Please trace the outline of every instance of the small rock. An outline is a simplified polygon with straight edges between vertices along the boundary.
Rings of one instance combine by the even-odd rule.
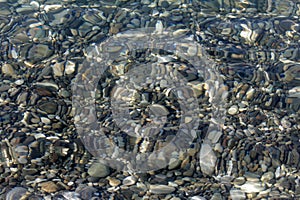
[[[49,193],[53,193],[58,191],[59,189],[57,185],[53,182],[51,181],[46,182],[40,183],[41,189],[46,192]]]
[[[271,172],[267,172],[262,175],[261,180],[261,181],[265,182],[266,181],[267,182],[274,178],[274,173],[270,171]]]
[[[57,104],[55,102],[47,101],[49,102],[44,102],[39,105],[39,107],[41,110],[46,112],[50,114],[54,114],[57,110]]]
[[[2,64],[2,73],[8,76],[15,77],[16,75],[14,68],[13,69],[12,65],[8,64],[4,64],[3,66]]]
[[[248,181],[240,187],[242,191],[244,191],[246,193],[255,193],[263,191],[266,188],[259,182],[254,182]]]
[[[64,69],[63,62],[57,62],[59,63],[55,63],[52,67],[54,75],[59,77],[62,76],[63,76],[63,71]]]
[[[81,199],[91,199],[97,191],[97,189],[91,186],[82,185],[82,184],[78,186],[75,191],[77,193],[80,195]]]
[[[222,132],[221,131],[213,130],[214,131],[210,131],[208,135],[208,139],[210,139],[212,143],[217,143],[218,142],[220,137],[222,136]]]
[[[234,105],[232,106],[228,109],[228,113],[231,115],[234,115],[238,113],[238,106]]]
[[[194,196],[189,199],[191,200],[206,200],[206,198],[199,196]]]
[[[244,192],[240,190],[236,189],[231,189],[230,192],[230,196],[232,200],[242,200],[246,199],[246,196]]]
[[[65,65],[65,73],[68,75],[74,73],[76,64],[75,63],[71,61],[67,61]]]
[[[22,187],[15,187],[6,194],[6,198],[4,199],[9,200],[14,200],[21,199],[24,195],[25,197],[25,195],[27,191],[27,189]]]
[[[20,80],[16,80],[15,83],[17,85],[21,85],[25,82],[24,81],[23,79],[18,79]]]
[[[33,168],[23,168],[22,171],[23,174],[26,175],[32,175],[37,173],[39,171],[37,169]]]
[[[109,177],[108,179],[109,181],[109,185],[113,186],[114,187],[115,187],[121,184],[121,181],[118,179]]]
[[[41,117],[41,122],[45,124],[50,124],[51,122],[51,120],[45,117]]]
[[[101,163],[96,162],[98,163],[93,163],[88,170],[88,174],[93,177],[97,177],[102,178],[108,176],[110,174],[110,170],[109,167]]]
[[[168,169],[171,170],[176,168],[181,164],[181,160],[177,158],[171,158],[168,165]]]
[[[130,185],[134,185],[136,183],[137,179],[135,176],[128,176],[130,177],[126,177],[123,181],[123,185],[130,186]]]
[[[211,199],[209,200],[223,200],[223,198],[221,194],[219,193],[214,193]]]
[[[175,188],[170,186],[162,185],[150,185],[149,190],[150,188],[150,193],[155,194],[169,194],[175,191]]]
[[[208,144],[202,144],[200,152],[200,164],[201,170],[204,174],[208,175],[212,175],[212,174],[214,171],[215,166],[217,159],[217,158],[210,145]]]
[[[238,177],[234,179],[233,182],[234,185],[241,185],[245,183],[246,181],[244,177]]]
[[[164,106],[157,104],[153,104],[149,106],[149,107],[151,114],[153,114],[155,116],[165,116],[169,114],[169,112]]]
[[[185,123],[185,124],[189,123],[194,119],[191,117],[185,117],[184,121]]]

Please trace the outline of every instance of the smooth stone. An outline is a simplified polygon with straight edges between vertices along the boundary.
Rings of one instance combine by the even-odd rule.
[[[169,162],[168,169],[171,170],[176,168],[181,164],[181,160],[177,158],[171,158]]]
[[[208,135],[208,139],[210,139],[212,143],[217,143],[218,142],[220,137],[222,136],[222,132],[220,131],[212,130],[214,131],[210,131]]]
[[[2,73],[8,76],[15,77],[16,75],[16,73],[13,67],[11,66],[13,65],[7,64],[3,64],[2,67]]]
[[[214,150],[220,153],[224,152],[223,151],[223,146],[219,143],[217,143],[214,148]]]
[[[115,187],[121,184],[121,181],[118,179],[109,177],[108,179],[109,183],[110,186]]]
[[[88,174],[93,177],[97,177],[102,178],[108,176],[110,174],[110,170],[109,167],[101,163],[93,163],[88,170]]]
[[[50,124],[51,122],[51,120],[45,117],[41,117],[41,122],[45,124]]]
[[[6,196],[5,200],[16,200],[20,199],[26,194],[27,190],[26,188],[20,187],[16,187],[14,188],[7,193]]]
[[[59,77],[62,76],[63,76],[63,72],[64,68],[63,62],[57,62],[59,63],[55,63],[52,67],[54,75]]]
[[[185,124],[187,124],[191,122],[192,122],[193,118],[191,117],[185,117],[184,120]]]
[[[162,185],[150,185],[149,188],[150,193],[155,194],[169,194],[175,191],[175,188],[170,186]]]
[[[233,180],[234,185],[241,185],[245,183],[246,181],[244,177],[238,177]]]
[[[28,52],[28,57],[27,57],[29,62],[31,62],[35,63],[50,56],[53,52],[53,50],[49,48],[49,46],[48,45],[40,44],[35,44],[37,45],[33,45]]]
[[[210,200],[223,200],[224,199],[220,193],[214,193],[214,194]]]
[[[128,176],[130,177],[126,177],[123,181],[123,183],[122,181],[123,185],[130,186],[130,185],[134,185],[136,183],[137,179],[135,176]]]
[[[40,185],[42,190],[48,193],[53,193],[58,191],[59,189],[59,188],[54,182],[50,181],[46,182],[45,182],[38,184]]]
[[[202,173],[203,173],[207,175],[212,175],[214,171],[215,166],[217,159],[217,158],[210,145],[208,144],[202,144],[200,152],[200,166]]]
[[[232,106],[228,109],[228,113],[231,115],[234,115],[238,113],[238,106],[234,105]]]
[[[15,83],[17,85],[21,85],[25,82],[24,81],[23,79],[18,79],[20,80],[16,80]]]
[[[194,196],[189,199],[191,200],[208,200],[206,198],[199,196]]]
[[[242,200],[246,199],[246,196],[244,192],[240,190],[236,189],[231,189],[230,192],[230,196],[232,200]]]
[[[81,185],[80,185],[76,188],[75,192],[79,194],[82,200],[83,199],[91,199],[97,191],[97,189],[91,186]]]
[[[263,191],[266,188],[259,182],[254,182],[248,181],[239,188],[246,193],[255,193]]]
[[[153,105],[149,105],[149,108],[152,114],[156,116],[165,116],[169,114],[169,112],[164,106],[157,104],[151,104]]]
[[[262,180],[260,181],[267,182],[273,179],[274,177],[274,173],[270,171],[271,172],[267,172],[262,175],[261,179]]]
[[[65,73],[68,75],[74,73],[76,64],[75,63],[71,61],[67,61],[65,65]]]
[[[54,102],[46,102],[44,103],[40,105],[39,104],[39,108],[43,111],[47,112],[49,114],[54,114],[57,110],[57,104]]]
[[[22,171],[23,174],[26,175],[32,175],[37,173],[39,171],[37,169],[33,168],[23,168]]]

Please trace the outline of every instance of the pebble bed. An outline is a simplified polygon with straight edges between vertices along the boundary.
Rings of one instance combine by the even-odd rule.
[[[193,200],[300,199],[300,139],[300,46],[300,5],[299,1],[269,0],[142,0],[54,1],[0,0],[0,200],[85,200],[120,199],[148,200],[152,199],[173,200],[188,199]],[[180,117],[177,99],[161,88],[168,88],[168,82],[159,80],[156,95],[147,90],[142,94],[143,100],[135,105],[138,109],[129,114],[133,119],[147,122],[149,113],[167,117],[170,125],[164,128],[165,133],[156,140],[134,139],[121,133],[110,118],[108,97],[123,98],[121,90],[111,91],[116,79],[125,84],[127,79],[120,79],[124,73],[137,73],[137,81],[142,84],[144,74],[134,70],[135,65],[160,59],[166,60],[185,77],[192,90],[182,90],[184,98],[192,91],[199,101],[199,125],[194,133],[196,138],[185,152],[175,152],[167,166],[157,170],[145,172],[120,171],[103,164],[91,150],[86,148],[75,125],[77,115],[72,102],[74,79],[80,75],[83,79],[89,72],[83,64],[89,54],[86,50],[93,44],[100,44],[106,39],[128,30],[152,27],[158,32],[166,29],[189,36],[203,47],[208,59],[215,63],[212,67],[215,74],[213,81],[205,83],[197,71],[186,62],[154,52],[133,52],[127,60],[116,63],[110,67],[105,77],[100,78],[96,102],[98,122],[104,127],[108,135],[122,148],[146,152],[159,148],[172,138]],[[213,122],[216,104],[221,104],[224,117],[220,129],[212,130],[208,126]],[[186,50],[191,57],[197,55],[197,50],[190,47]],[[211,96],[222,96],[222,102],[214,102]],[[213,87],[220,77],[222,81],[222,87]],[[187,125],[194,119],[186,116],[183,121]],[[110,51],[117,51],[122,47],[117,45]],[[141,112],[143,105],[149,106]]]

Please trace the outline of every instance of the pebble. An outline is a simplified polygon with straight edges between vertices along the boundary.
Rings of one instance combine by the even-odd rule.
[[[176,168],[179,167],[182,161],[180,159],[176,158],[171,158],[169,162],[168,169],[170,169],[171,170]]]
[[[0,8],[0,53],[1,66],[0,101],[1,151],[0,168],[0,198],[15,200],[27,192],[33,194],[47,192],[47,196],[34,199],[95,199],[123,198],[142,199],[168,199],[177,200],[188,196],[192,199],[263,199],[280,197],[288,199],[299,194],[299,187],[298,173],[295,169],[299,168],[299,153],[297,149],[299,128],[298,117],[300,91],[299,84],[299,22],[293,15],[284,15],[290,10],[299,15],[299,3],[280,1],[250,1],[224,1],[144,0],[140,2],[121,0],[115,2],[107,0],[100,1],[101,6],[88,4],[84,1],[59,3],[48,5],[41,1],[9,0],[0,0],[2,8]],[[208,52],[215,69],[222,71],[222,77],[228,78],[228,91],[232,91],[228,97],[225,121],[222,131],[206,131],[220,101],[216,102],[211,101],[217,92],[212,90],[218,83],[214,80],[215,85],[189,72],[189,67],[179,67],[188,84],[199,98],[201,123],[197,131],[193,132],[193,136],[208,139],[207,143],[194,145],[192,149],[187,151],[187,156],[172,157],[167,168],[142,176],[131,176],[126,172],[114,172],[112,177],[101,179],[111,174],[110,168],[100,164],[90,164],[91,156],[77,140],[77,134],[73,134],[74,126],[71,119],[75,116],[70,87],[77,69],[84,70],[83,62],[89,46],[102,42],[104,38],[114,35],[121,35],[123,30],[136,27],[155,27],[157,33],[163,33],[170,28],[175,31],[172,36],[179,38],[187,33],[192,42],[195,38]],[[150,94],[144,104],[155,116],[163,116],[174,117],[173,121],[162,128],[171,136],[176,135],[172,131],[180,122],[184,122],[189,126],[196,116],[181,111],[177,102],[172,99]],[[120,132],[115,132],[111,118],[105,113],[105,118],[99,119],[114,143],[114,134],[118,135],[118,142],[127,150],[134,146],[134,152],[164,137],[164,132],[146,144],[133,141],[128,142]],[[185,55],[194,58],[203,53],[194,45],[184,46]],[[153,86],[159,91],[169,90],[168,82],[161,76]],[[107,48],[108,53],[129,53],[118,43]],[[99,83],[109,86],[102,91],[109,98],[109,90],[115,86],[114,78]],[[255,16],[258,11],[268,9],[260,21],[260,13]],[[102,114],[102,106],[109,106],[109,102],[98,104]],[[127,65],[124,61],[123,71],[117,74],[125,74]],[[134,57],[128,60],[129,66],[136,61]],[[209,77],[215,77],[214,71],[209,71]],[[180,45],[172,44],[171,48],[180,48]],[[86,70],[81,74],[82,78],[90,71]],[[67,190],[55,194],[61,187]],[[211,97],[206,104],[206,96]],[[153,84],[150,78],[146,83]],[[137,108],[136,117],[141,111]],[[195,70],[202,74],[201,68]],[[29,186],[24,188],[16,185]],[[82,96],[89,95],[83,92]],[[200,160],[194,156],[200,156]]]
[[[125,178],[124,178],[122,182],[122,184],[127,186],[134,185],[136,183],[137,179],[135,176],[129,176]]]
[[[27,193],[27,189],[22,187],[16,187],[12,189],[6,194],[6,196],[5,200],[18,200],[22,198],[24,195],[25,197],[26,191]]]
[[[121,184],[121,181],[119,179],[108,177],[110,178],[107,178],[109,182],[110,185],[114,187],[115,187]]]
[[[263,191],[266,188],[262,185],[263,184],[259,182],[255,182],[247,181],[247,182],[243,184],[240,188],[243,192],[248,193],[255,193]]]
[[[3,64],[1,69],[3,74],[8,75],[6,76],[16,77],[16,73],[14,69],[11,64]]]
[[[232,200],[242,200],[246,199],[246,196],[244,192],[240,190],[236,189],[231,189],[230,192],[230,196]]]
[[[64,68],[63,62],[59,62],[55,63],[52,67],[54,75],[59,77],[62,76],[63,76],[63,72]]]
[[[45,124],[50,124],[51,122],[51,120],[50,119],[45,117],[41,117],[41,122]]]
[[[97,177],[102,178],[108,176],[110,174],[110,170],[109,167],[101,163],[96,162],[94,163],[90,166],[88,170],[88,174],[93,177]]]
[[[200,196],[194,196],[189,199],[191,200],[208,200],[204,197]]]
[[[25,82],[24,81],[23,79],[18,79],[20,80],[16,80],[15,83],[17,85],[21,85]]]
[[[211,199],[209,200],[223,200],[224,199],[220,193],[214,193]]]
[[[65,73],[68,75],[73,74],[75,71],[75,66],[76,66],[74,62],[70,61],[67,61],[65,65]]]
[[[59,188],[54,182],[50,181],[46,182],[43,182],[39,184],[39,185],[43,191],[47,192],[48,193],[54,193],[58,191],[59,189]]]
[[[220,131],[212,130],[214,131],[210,131],[208,134],[208,139],[210,139],[212,143],[217,143],[218,142],[220,137],[222,136],[222,132]]]
[[[75,192],[78,193],[82,200],[83,199],[91,199],[97,191],[97,189],[91,186],[81,185],[80,185],[76,188]]]
[[[169,194],[175,191],[175,188],[170,186],[162,185],[150,185],[149,188],[150,193],[155,194]]]
[[[202,144],[200,152],[200,164],[201,170],[204,174],[208,175],[212,175],[214,171],[217,158],[210,145],[208,144]]]
[[[246,181],[244,177],[238,177],[233,180],[234,185],[241,185],[245,183]]]
[[[238,106],[234,105],[232,106],[228,109],[228,113],[231,115],[234,115],[238,113]]]
[[[267,182],[273,179],[274,177],[274,173],[270,171],[265,173],[264,173],[261,178],[262,183],[263,182]]]

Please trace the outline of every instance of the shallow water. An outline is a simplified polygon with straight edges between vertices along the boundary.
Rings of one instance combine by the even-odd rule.
[[[300,67],[299,59],[300,53],[299,43],[300,31],[299,20],[300,4],[296,1],[261,0],[221,0],[205,1],[201,0],[81,1],[17,1],[1,0],[0,5],[0,109],[0,199],[118,199],[279,199],[299,199]]]

